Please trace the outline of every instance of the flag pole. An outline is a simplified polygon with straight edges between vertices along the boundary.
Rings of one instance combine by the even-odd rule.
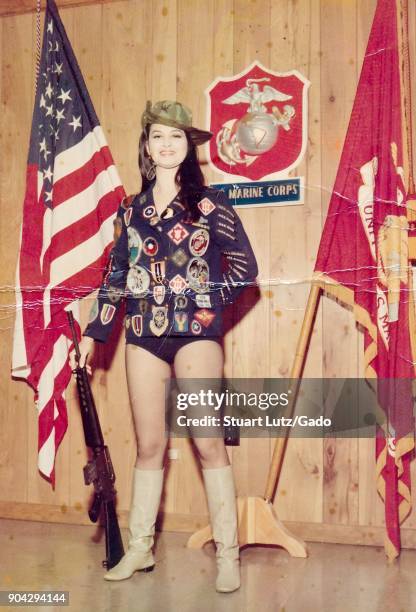
[[[289,418],[293,415],[305,360],[306,353],[310,340],[314,325],[315,318],[321,295],[321,287],[314,282],[311,287],[300,334],[297,344],[295,356],[290,376],[291,382],[289,395],[290,399],[287,409],[287,414]],[[268,478],[265,490],[264,498],[266,502],[272,503],[283,463],[284,454],[288,438],[289,428],[285,428],[285,435],[277,439],[274,446],[274,450],[269,470]]]
[[[238,522],[238,539],[240,547],[250,544],[258,544],[276,545],[285,549],[291,556],[304,558],[308,556],[305,543],[287,529],[279,519],[273,506],[273,500],[283,462],[289,428],[286,428],[285,436],[276,440],[264,496],[263,498],[251,496],[237,498]],[[285,416],[291,416],[294,411],[307,350],[313,329],[315,318],[321,295],[321,287],[317,281],[313,281],[310,291],[300,334],[297,344],[295,356],[291,372],[290,400]],[[194,533],[189,539],[187,544],[188,548],[201,548],[213,537],[210,525]]]

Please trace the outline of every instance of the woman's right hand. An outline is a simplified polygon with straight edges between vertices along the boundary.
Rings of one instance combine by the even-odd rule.
[[[75,354],[75,348],[70,354],[70,366],[73,371],[78,365],[82,368],[85,364],[88,374],[92,375],[92,370],[90,365],[88,364],[88,360],[92,357],[94,349],[94,339],[87,336],[83,336],[79,344],[80,357],[77,365]]]

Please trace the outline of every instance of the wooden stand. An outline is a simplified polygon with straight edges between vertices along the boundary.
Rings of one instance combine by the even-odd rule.
[[[239,542],[240,547],[250,544],[259,545],[275,545],[284,548],[292,557],[307,557],[306,544],[287,530],[278,518],[272,505],[283,462],[288,436],[289,428],[285,437],[276,440],[268,477],[264,498],[256,497],[237,498]],[[290,377],[293,382],[290,391],[290,400],[286,416],[293,416],[300,380],[302,373],[307,349],[312,331],[321,291],[319,286],[313,284],[310,291],[299,340],[297,344],[296,353]],[[186,545],[191,548],[202,548],[204,544],[213,538],[210,525],[192,534]]]

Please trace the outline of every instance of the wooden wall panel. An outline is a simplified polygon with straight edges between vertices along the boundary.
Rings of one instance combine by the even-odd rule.
[[[61,9],[61,14],[127,192],[134,193],[141,187],[136,158],[140,116],[147,99],[179,99],[192,108],[196,125],[205,126],[206,102],[203,92],[215,77],[236,74],[256,59],[271,69],[282,72],[296,68],[309,79],[308,147],[303,161],[293,174],[305,176],[305,203],[300,206],[239,211],[259,261],[260,299],[251,309],[249,295],[228,314],[239,322],[225,338],[227,376],[245,378],[288,377],[308,295],[309,282],[350,113],[376,1],[292,0],[121,0]],[[35,52],[35,14],[0,19],[0,103],[0,156],[0,255],[2,263],[0,286],[0,357],[3,368],[0,377],[0,394],[6,399],[0,418],[0,511],[10,516],[12,502],[16,503],[16,515],[84,522],[90,493],[81,480],[85,451],[73,381],[68,392],[69,430],[58,455],[56,491],[39,477],[36,470],[37,424],[32,392],[23,383],[11,381],[4,364],[10,362],[14,310],[12,292],[23,201],[26,157],[32,111]],[[384,509],[375,491],[373,440],[291,440],[289,444],[275,503],[279,515],[315,535],[325,528],[325,539],[367,542],[379,538]],[[119,507],[124,522],[128,511],[136,445],[125,383],[123,330],[116,338],[96,352],[93,386],[102,423],[116,469]],[[305,377],[353,377],[362,375],[362,335],[357,332],[351,313],[326,298],[322,298],[305,369]],[[170,445],[178,457],[169,461],[163,508],[167,526],[187,529],[201,521],[207,511],[198,465],[188,440],[173,439]],[[229,450],[240,495],[263,493],[274,439],[242,439],[240,446]],[[204,172],[210,181],[222,180],[206,163],[206,150],[200,149]],[[416,520],[414,512],[406,524],[410,547]],[[86,321],[91,299],[81,305],[82,321]],[[415,31],[416,7],[411,3],[411,33]]]

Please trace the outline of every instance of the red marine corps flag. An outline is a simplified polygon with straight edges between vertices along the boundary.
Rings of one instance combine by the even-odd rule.
[[[54,484],[55,454],[67,428],[65,391],[71,376],[68,358],[70,332],[65,309],[99,285],[113,234],[113,217],[124,194],[119,177],[54,1],[48,0],[44,28],[43,43],[32,124],[28,161],[19,258],[16,276],[16,312],[12,374],[27,381],[36,393],[38,417],[38,466],[42,475]]]
[[[353,308],[356,319],[365,329],[365,364],[367,377],[377,377],[378,403],[386,413],[386,422],[378,429],[376,443],[377,467],[377,489],[385,504],[386,536],[386,554],[392,559],[400,553],[400,525],[411,510],[410,482],[410,461],[414,445],[413,429],[414,425],[411,383],[415,373],[412,345],[411,277],[408,262],[408,231],[406,190],[404,185],[403,82],[401,71],[402,32],[396,0],[379,0],[362,69],[348,130],[317,258],[315,278],[325,291]]]

